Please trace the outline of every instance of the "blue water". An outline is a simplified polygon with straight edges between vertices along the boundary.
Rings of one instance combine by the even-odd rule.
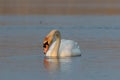
[[[120,78],[120,62],[119,64],[120,58],[120,35],[119,37],[120,31],[120,16],[48,16],[50,15],[44,16],[45,15],[37,16],[14,16],[9,15],[7,16],[0,16],[0,80],[81,80],[116,80]],[[79,43],[82,54],[82,56],[63,59],[48,59],[44,58],[44,55],[42,51],[42,41],[43,39],[51,29],[57,29],[61,32],[62,38],[67,39],[71,39],[78,42]]]

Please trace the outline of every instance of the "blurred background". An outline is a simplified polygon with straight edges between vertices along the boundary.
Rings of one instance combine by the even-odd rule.
[[[120,79],[120,22],[120,0],[0,0],[0,80],[116,80]],[[68,39],[76,41],[80,46],[82,57],[76,57],[68,59],[48,59],[44,57],[42,44],[44,37],[53,29],[58,29],[61,33],[62,39]]]
[[[38,14],[36,15],[41,14],[49,14],[54,15],[56,14],[69,15],[88,14],[86,15],[93,14],[102,14],[102,15],[104,14],[109,15],[120,14],[120,0],[0,0],[0,14],[4,15],[11,14],[18,15],[20,14],[25,15]]]

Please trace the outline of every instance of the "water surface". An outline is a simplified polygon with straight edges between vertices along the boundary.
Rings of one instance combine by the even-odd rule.
[[[120,62],[119,64],[120,58],[120,35],[119,37],[120,31],[120,25],[119,20],[120,22],[120,16],[43,16],[11,16],[7,15],[9,16],[0,16],[0,80],[54,80],[79,80],[77,79],[86,80],[116,80],[120,78]],[[69,58],[63,59],[45,59],[42,50],[42,41],[46,34],[52,29],[56,29],[60,30],[63,39],[71,39],[78,42],[79,43],[82,54],[82,56],[78,57]]]

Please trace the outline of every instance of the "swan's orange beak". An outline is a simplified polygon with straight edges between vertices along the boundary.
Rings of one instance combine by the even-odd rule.
[[[43,50],[44,54],[46,54],[52,42],[52,41],[51,37],[48,36],[44,38],[46,39],[43,40]]]
[[[46,54],[49,48],[49,46],[48,41],[44,43],[43,44],[43,50],[44,54]]]

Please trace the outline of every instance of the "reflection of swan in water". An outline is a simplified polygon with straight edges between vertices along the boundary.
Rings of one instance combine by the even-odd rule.
[[[65,71],[67,70],[70,71],[70,69],[71,65],[70,67],[71,59],[69,58],[65,58],[59,59],[55,58],[51,59],[53,58],[44,58],[44,65],[46,69],[46,70],[51,71],[56,71],[60,70]]]
[[[55,57],[53,58],[60,57],[67,57],[76,56],[80,56],[81,54],[81,53],[78,43],[71,40],[67,40],[63,39],[61,41],[61,36],[59,31],[57,30],[52,30],[45,38],[43,42],[43,47],[45,56],[50,57]],[[54,38],[54,35],[56,38],[56,40],[53,44],[52,42]]]

